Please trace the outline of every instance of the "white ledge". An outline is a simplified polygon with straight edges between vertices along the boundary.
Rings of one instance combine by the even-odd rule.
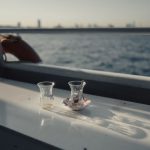
[[[81,112],[79,112],[78,116],[84,117],[81,119],[77,117],[76,118],[63,115],[62,114],[44,110],[39,106],[39,93],[37,85],[3,79],[1,77],[0,82],[0,125],[11,129],[18,132],[49,144],[51,144],[66,150],[83,150],[85,147],[88,150],[100,150],[98,149],[107,150],[134,150],[132,149],[141,150],[150,150],[150,106],[146,105],[129,102],[121,101],[114,99],[91,95],[85,95],[92,100],[92,104],[87,108]],[[61,100],[68,96],[70,92],[68,91],[58,89],[54,89],[55,100],[59,106],[62,106]]]

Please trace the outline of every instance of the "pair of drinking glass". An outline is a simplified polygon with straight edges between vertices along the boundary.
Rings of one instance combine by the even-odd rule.
[[[86,82],[84,81],[72,81],[68,82],[69,85],[71,90],[70,97],[67,98],[63,100],[63,103],[68,106],[74,110],[78,110],[82,109],[90,103],[90,101],[84,98],[83,93],[83,89],[86,84]],[[55,84],[54,82],[46,81],[42,81],[44,82],[40,82],[37,84],[40,90],[40,103],[42,106],[43,107],[52,106],[53,104],[54,97],[53,94],[53,88]]]

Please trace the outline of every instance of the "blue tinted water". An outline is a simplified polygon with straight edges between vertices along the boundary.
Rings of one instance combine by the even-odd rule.
[[[115,33],[56,33],[58,34],[52,33],[47,34],[21,34],[22,38],[28,42],[39,54],[45,64],[50,64],[54,65],[74,67],[79,68],[83,68],[108,71],[140,75],[145,75],[150,76],[150,35],[146,34],[131,34],[127,33],[123,34]]]

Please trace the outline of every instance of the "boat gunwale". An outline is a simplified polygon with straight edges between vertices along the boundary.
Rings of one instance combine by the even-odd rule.
[[[100,71],[90,70],[86,69],[70,68],[58,66],[50,65],[39,64],[23,63],[14,62],[10,62],[8,63],[4,63],[3,68],[3,72],[0,76],[4,78],[15,80],[32,83],[36,84],[37,82],[48,80],[56,82],[55,88],[56,87],[57,88],[69,90],[69,86],[67,86],[67,83],[72,80],[84,80],[87,82],[87,86],[85,88],[85,93],[114,98],[121,100],[125,100],[134,102],[147,104],[150,105],[149,98],[150,100],[150,77],[141,76],[110,72]]]

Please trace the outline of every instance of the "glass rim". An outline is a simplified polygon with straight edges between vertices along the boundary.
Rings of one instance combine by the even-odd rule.
[[[81,83],[85,84],[87,83],[83,80],[75,80],[73,81],[69,81],[68,83],[69,85],[80,86],[83,84]]]
[[[37,85],[40,86],[46,86],[55,85],[55,82],[51,81],[40,81],[42,82],[38,82]]]

